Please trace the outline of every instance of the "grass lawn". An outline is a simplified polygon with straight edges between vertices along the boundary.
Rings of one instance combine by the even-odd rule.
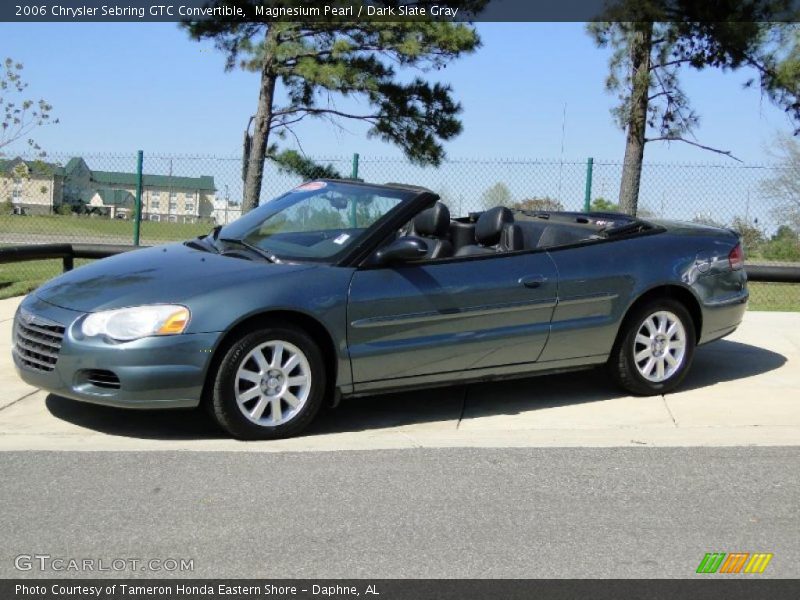
[[[63,264],[61,259],[55,260],[43,260],[4,264],[0,264],[0,299],[26,294],[48,280],[61,273]],[[75,267],[91,262],[85,259],[75,259]]]
[[[47,235],[54,236],[53,242],[58,242],[58,237],[73,239],[77,237],[97,238],[102,237],[124,238],[125,243],[133,243],[133,221],[100,217],[54,215],[50,216],[20,216],[2,215],[0,219],[0,232],[20,235],[31,234],[36,236]],[[143,221],[140,228],[141,243],[151,241],[178,241],[192,238],[210,231],[213,226],[207,223],[179,223]]]
[[[750,292],[750,299],[748,308],[751,310],[768,311],[800,311],[800,284],[780,283],[750,282],[748,285]]]

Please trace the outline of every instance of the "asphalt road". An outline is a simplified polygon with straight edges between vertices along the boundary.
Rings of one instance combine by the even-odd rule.
[[[729,448],[606,448],[428,449],[287,453],[169,452],[7,452],[0,454],[0,531],[3,536],[0,577],[60,575],[52,572],[15,572],[13,558],[20,554],[45,554],[69,558],[194,558],[194,577],[466,577],[691,577],[706,551],[775,553],[763,577],[800,577],[800,481],[800,449],[796,447],[737,447]],[[125,576],[165,576],[161,573],[121,573]]]

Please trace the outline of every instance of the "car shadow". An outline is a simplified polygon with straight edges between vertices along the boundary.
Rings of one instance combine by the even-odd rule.
[[[530,378],[443,387],[344,400],[336,409],[325,411],[304,435],[317,435],[385,429],[429,423],[436,424],[461,419],[468,407],[470,416],[500,415],[608,400],[625,396],[603,370],[597,369]],[[55,418],[108,435],[160,440],[225,439],[230,436],[220,430],[204,410],[126,410],[78,402],[50,394],[46,400],[46,408]],[[710,345],[698,348],[692,368],[678,391],[686,391],[759,375],[780,368],[787,360],[779,353],[735,341],[723,340]]]

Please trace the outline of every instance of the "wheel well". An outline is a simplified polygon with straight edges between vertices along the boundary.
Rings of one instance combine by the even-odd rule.
[[[293,325],[308,333],[319,344],[323,357],[330,392],[335,388],[337,372],[337,352],[332,338],[326,328],[317,320],[303,313],[283,310],[276,310],[250,316],[239,323],[225,333],[215,350],[206,373],[203,390],[203,402],[208,399],[213,382],[213,378],[219,364],[230,346],[244,334],[258,328],[277,323]]]
[[[671,298],[683,304],[691,316],[695,332],[696,342],[699,342],[702,330],[702,314],[699,302],[696,298],[690,291],[683,287],[675,285],[665,285],[650,289],[637,298],[634,302],[628,309],[623,324],[629,317],[639,306],[656,299]],[[624,331],[624,327],[620,327],[620,331]]]

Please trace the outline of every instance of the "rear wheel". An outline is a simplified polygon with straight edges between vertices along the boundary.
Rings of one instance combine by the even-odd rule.
[[[320,350],[310,337],[300,329],[282,326],[262,329],[245,336],[231,346],[222,360],[214,383],[211,404],[214,416],[221,427],[239,439],[275,439],[293,436],[305,429],[318,412],[325,394],[326,380],[324,364]]]
[[[633,312],[623,326],[608,363],[613,377],[625,390],[638,395],[655,395],[670,391],[681,383],[690,367],[694,352],[696,335],[691,317],[686,309],[681,303],[671,299],[664,299],[648,303]]]

